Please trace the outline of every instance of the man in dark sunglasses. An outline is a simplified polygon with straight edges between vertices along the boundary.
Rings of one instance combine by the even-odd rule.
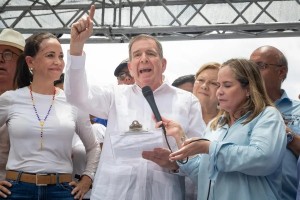
[[[121,84],[129,85],[134,84],[135,80],[134,79],[130,74],[128,68],[128,59],[125,59],[118,65],[114,72],[114,75],[117,77],[118,85],[123,85]]]

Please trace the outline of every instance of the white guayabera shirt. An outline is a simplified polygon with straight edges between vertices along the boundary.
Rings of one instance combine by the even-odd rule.
[[[77,106],[86,112],[98,117],[108,119],[108,123],[105,135],[103,148],[93,186],[91,199],[104,200],[109,199],[154,200],[160,199],[169,200],[179,200],[184,199],[184,177],[174,174],[152,162],[146,160],[141,157],[142,150],[151,150],[155,147],[162,147],[167,148],[161,129],[155,129],[155,123],[152,119],[153,113],[148,103],[143,96],[141,88],[137,85],[113,85],[105,87],[101,87],[97,86],[89,88],[85,74],[85,56],[72,56],[68,55],[68,58],[65,81],[65,90],[68,101]],[[201,112],[201,108],[198,100],[193,94],[171,86],[164,82],[159,88],[154,91],[154,97],[161,116],[171,119],[180,123],[188,137],[200,137],[205,128],[205,124],[202,119]],[[142,126],[142,130],[137,133],[130,133],[129,127],[136,119]],[[168,138],[171,147],[175,150],[176,146],[175,140]]]

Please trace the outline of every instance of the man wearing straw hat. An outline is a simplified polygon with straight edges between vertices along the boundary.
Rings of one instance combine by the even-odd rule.
[[[22,53],[24,49],[25,44],[25,40],[21,33],[7,28],[8,29],[3,29],[0,35],[0,95],[9,90],[16,89],[16,84],[14,81],[15,74],[17,66],[17,62],[19,57]],[[4,197],[8,194],[8,190],[4,186],[10,187],[10,183],[6,181],[3,181],[5,177],[5,169],[8,156],[9,148],[9,139],[7,129],[5,125],[0,128],[0,197]]]

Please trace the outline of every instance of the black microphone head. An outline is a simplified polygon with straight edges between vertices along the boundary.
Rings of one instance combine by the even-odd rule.
[[[153,91],[152,90],[149,86],[145,86],[142,88],[142,92],[144,96],[145,97],[146,97],[150,95],[153,96]]]
[[[162,121],[162,119],[156,104],[155,101],[152,89],[148,86],[146,86],[142,88],[142,92],[145,98],[149,104],[151,108],[156,119],[157,122]],[[165,134],[165,128],[163,124],[159,126],[162,127],[164,131]]]
[[[152,89],[148,86],[146,86],[142,88],[142,92],[145,98],[148,102],[150,106],[157,121],[162,121],[162,119],[159,112],[156,104],[155,101]]]

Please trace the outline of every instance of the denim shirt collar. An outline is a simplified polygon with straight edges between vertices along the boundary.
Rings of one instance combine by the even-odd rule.
[[[274,103],[276,107],[282,102],[289,101],[287,102],[291,102],[291,99],[288,97],[286,92],[284,91],[286,90],[281,89],[282,94],[280,99],[277,99]]]

